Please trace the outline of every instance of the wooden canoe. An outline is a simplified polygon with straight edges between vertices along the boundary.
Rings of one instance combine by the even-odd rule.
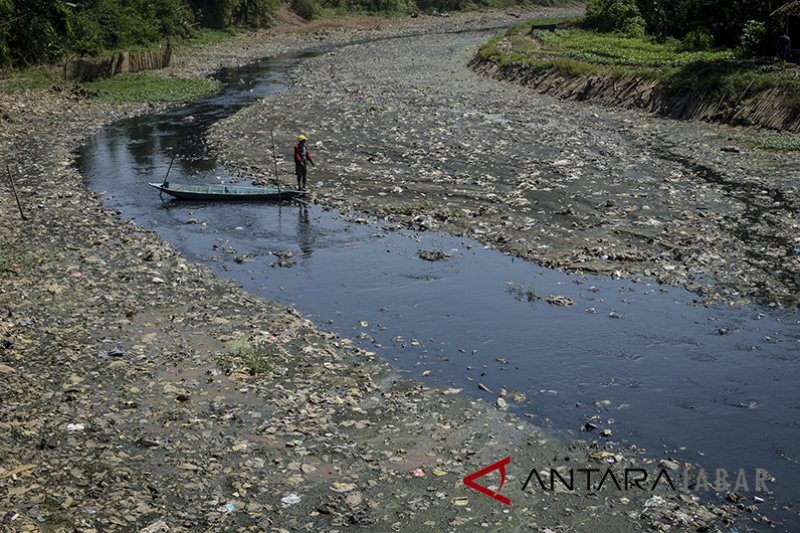
[[[272,187],[257,187],[219,184],[197,185],[170,183],[149,183],[149,185],[177,199],[184,200],[225,201],[275,201],[290,200],[305,195],[305,191],[293,189],[280,189]]]

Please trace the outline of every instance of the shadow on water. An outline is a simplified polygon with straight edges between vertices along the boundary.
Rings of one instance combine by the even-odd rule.
[[[797,385],[800,375],[800,329],[797,317],[755,307],[739,309],[697,307],[691,292],[645,280],[638,282],[565,274],[484,249],[478,242],[441,234],[386,230],[379,221],[358,225],[317,206],[162,202],[146,182],[160,179],[174,153],[180,154],[170,180],[198,183],[229,175],[202,143],[208,126],[258,99],[282,90],[286,72],[301,56],[268,60],[220,74],[224,92],[181,108],[113,123],[92,139],[79,153],[80,169],[93,190],[106,191],[105,204],[174,244],[187,258],[205,263],[249,292],[291,304],[321,325],[373,347],[410,377],[441,386],[457,387],[493,402],[496,395],[480,391],[478,385],[524,393],[528,400],[511,407],[537,424],[573,433],[590,419],[613,430],[613,435],[649,449],[650,453],[697,461],[709,468],[744,469],[767,468],[778,480],[772,487],[781,503],[800,497],[800,402]],[[419,258],[419,250],[442,250],[451,257],[432,263]],[[549,295],[565,296],[575,302],[571,307],[553,306],[538,298]]]

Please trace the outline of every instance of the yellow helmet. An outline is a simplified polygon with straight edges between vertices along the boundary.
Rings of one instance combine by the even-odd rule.
[[[298,142],[299,141],[305,141],[306,139],[305,135],[301,134],[297,137]]]

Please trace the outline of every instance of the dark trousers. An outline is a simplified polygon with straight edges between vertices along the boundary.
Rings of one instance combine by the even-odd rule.
[[[296,168],[297,185],[299,189],[306,189],[307,165],[302,163],[296,162]]]

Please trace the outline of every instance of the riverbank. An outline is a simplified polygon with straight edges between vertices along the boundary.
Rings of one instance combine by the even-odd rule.
[[[337,530],[360,524],[371,530],[478,530],[629,531],[633,528],[664,527],[718,530],[742,511],[732,503],[705,509],[688,493],[673,493],[660,486],[655,500],[652,493],[586,492],[548,494],[521,489],[530,468],[560,464],[567,456],[574,467],[600,465],[657,468],[658,464],[636,449],[607,438],[586,445],[559,441],[483,402],[472,402],[456,391],[429,388],[422,383],[401,379],[375,355],[353,347],[352,342],[321,331],[290,309],[254,298],[212,275],[206,267],[190,263],[148,231],[133,226],[102,207],[102,196],[87,191],[73,164],[73,149],[114,119],[154,109],[146,105],[115,106],[88,101],[80,93],[48,92],[2,96],[3,127],[0,131],[0,160],[10,163],[27,219],[20,219],[10,190],[3,186],[0,267],[2,309],[0,363],[0,518],[4,531],[30,531],[66,529],[95,530]],[[307,36],[264,35],[210,48],[175,65],[175,72],[202,72],[307,45]],[[514,457],[503,492],[515,503],[510,509],[462,485],[461,478],[506,456]],[[376,29],[321,36],[320,43],[394,35]],[[399,28],[400,33],[439,30],[451,21],[432,19]]]
[[[796,67],[783,68],[774,61],[764,59],[736,60],[731,50],[688,51],[676,41],[661,44],[645,39],[629,38],[608,34],[599,34],[571,27],[571,21],[540,19],[518,24],[482,45],[470,64],[478,72],[498,79],[521,84],[533,91],[561,98],[629,109],[636,109],[680,120],[699,120],[743,126],[753,126],[788,132],[800,131],[800,114],[795,96],[800,84]]]

